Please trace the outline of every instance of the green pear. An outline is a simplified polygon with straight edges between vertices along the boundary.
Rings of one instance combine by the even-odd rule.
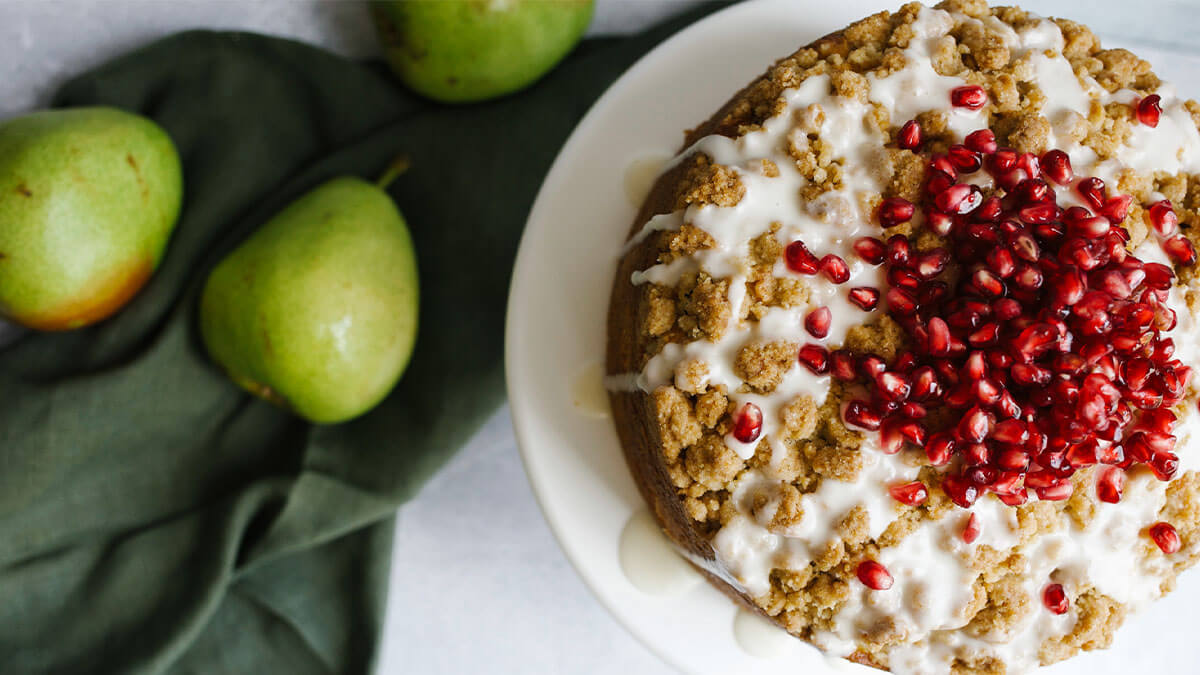
[[[400,79],[416,92],[442,102],[473,102],[497,97],[522,89],[546,74],[578,43],[592,16],[593,0],[390,0],[371,4],[379,33],[385,47],[389,64]]]
[[[407,365],[415,343],[418,318],[418,272],[412,241],[402,215],[381,186],[344,176],[324,183],[281,210],[214,268],[203,289],[199,312],[202,337],[211,356],[240,387],[315,422],[330,423],[350,419],[372,408],[389,393]]]
[[[39,330],[71,330],[109,317],[141,289],[159,264],[180,212],[183,190],[179,155],[166,132],[149,119],[111,108],[81,108],[37,112],[0,124],[0,315]]]

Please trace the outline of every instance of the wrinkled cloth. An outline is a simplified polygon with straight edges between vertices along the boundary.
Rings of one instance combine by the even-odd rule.
[[[114,318],[76,333],[27,334],[0,354],[0,657],[0,673],[365,673],[372,668],[384,607],[394,514],[503,401],[502,330],[510,270],[525,218],[544,175],[569,132],[599,94],[641,55],[712,6],[635,37],[586,41],[550,75],[525,92],[494,102],[449,108],[407,94],[379,64],[356,63],[303,44],[253,34],[192,32],[169,37],[72,80],[56,95],[55,106],[110,105],[148,115],[164,126],[178,146],[185,166],[186,204],[165,258],[147,287]],[[346,173],[371,178],[402,152],[413,167],[389,188],[413,231],[421,275],[420,333],[412,363],[393,393],[371,413],[346,424],[314,427],[240,391],[207,358],[196,327],[197,296],[210,268],[282,206],[325,180]]]

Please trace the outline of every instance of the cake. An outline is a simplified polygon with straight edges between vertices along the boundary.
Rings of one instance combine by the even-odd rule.
[[[828,654],[898,673],[1013,674],[1109,645],[1129,615],[1168,592],[1200,553],[1200,413],[1193,369],[1200,366],[1200,285],[1195,266],[1200,213],[1200,104],[1182,99],[1136,55],[1103,47],[1085,25],[973,0],[949,0],[932,9],[916,3],[870,16],[780,59],[685,137],[682,151],[662,171],[641,208],[620,258],[609,306],[606,370],[615,423],[629,467],[651,511],[679,551],[730,597]]]

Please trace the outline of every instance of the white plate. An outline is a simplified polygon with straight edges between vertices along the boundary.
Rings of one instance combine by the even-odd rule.
[[[621,570],[617,546],[624,524],[644,505],[625,466],[611,420],[576,405],[576,382],[603,359],[608,298],[617,256],[636,210],[624,187],[627,170],[641,159],[673,155],[682,140],[682,130],[700,122],[775,59],[812,40],[895,3],[872,0],[813,1],[761,0],[728,8],[687,28],[646,55],[605,93],[578,125],[548,174],[529,217],[512,279],[506,336],[506,371],[514,427],[529,478],[548,522],[570,561],[601,602],[640,640],[674,667],[691,674],[830,673],[850,665],[826,661],[816,650],[795,639],[770,644],[771,657],[752,656],[740,647],[733,630],[737,610],[729,599],[705,583],[670,597],[639,592]],[[1144,672],[1195,673],[1188,625],[1200,602],[1200,589],[1193,574],[1186,574],[1176,592],[1127,623],[1112,650],[1085,655],[1042,671],[1050,675]]]

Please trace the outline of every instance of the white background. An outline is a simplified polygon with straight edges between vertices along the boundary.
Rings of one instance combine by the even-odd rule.
[[[531,495],[517,453],[507,409],[502,409],[438,476],[399,515],[388,614],[380,659],[380,673],[507,673],[652,674],[670,671],[631,637],[592,598],[559,551]],[[0,118],[38,106],[67,77],[139,44],[182,29],[199,27],[245,29],[300,38],[354,57],[375,57],[379,51],[363,3],[301,0],[0,0]],[[1181,84],[1181,92],[1200,99],[1200,4],[1191,0],[1036,0],[1020,4],[1041,13],[1066,15],[1091,25],[1109,45],[1130,47],[1153,62],[1158,73]],[[696,3],[692,0],[599,0],[591,34],[631,32]],[[800,12],[805,3],[829,0],[796,0]]]

